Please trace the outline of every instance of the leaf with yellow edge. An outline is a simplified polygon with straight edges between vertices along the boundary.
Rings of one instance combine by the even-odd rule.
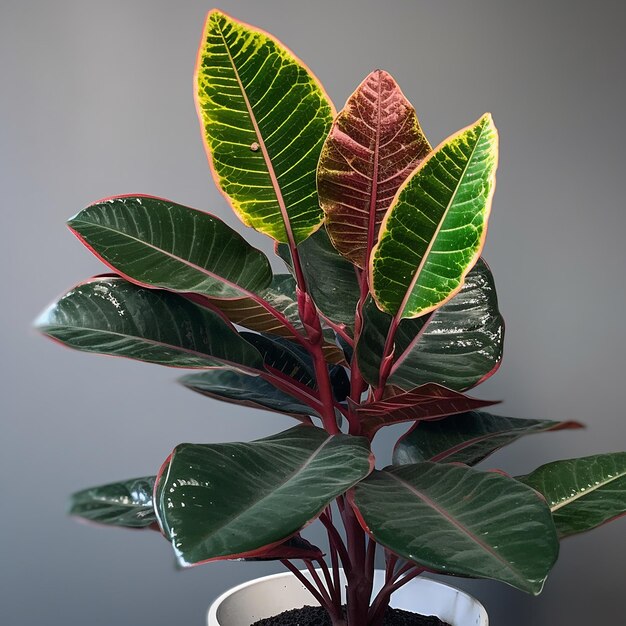
[[[299,59],[271,35],[236,20],[217,10],[208,13],[199,53],[195,75],[196,103],[207,151],[216,182],[244,223],[280,242],[300,243],[320,227],[323,221],[323,212],[319,205],[316,187],[316,168],[323,143],[332,123],[334,109],[318,80]]]
[[[425,159],[399,190],[381,226],[378,243],[373,252],[370,267],[370,283],[373,296],[379,308],[401,320],[421,316],[436,309],[449,300],[462,288],[466,275],[478,259],[484,242],[494,189],[497,162],[498,136],[490,114],[486,114],[475,123],[448,138]]]

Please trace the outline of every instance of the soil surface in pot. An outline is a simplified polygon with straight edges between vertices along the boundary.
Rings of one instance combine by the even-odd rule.
[[[306,606],[302,608],[286,611],[274,617],[261,619],[250,626],[333,626],[327,612],[323,608],[319,607]],[[423,616],[413,613],[397,609],[388,608],[384,618],[383,626],[451,626],[437,617],[429,616]]]

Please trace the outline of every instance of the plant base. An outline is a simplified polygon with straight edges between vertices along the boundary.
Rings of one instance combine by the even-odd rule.
[[[261,620],[280,615],[287,611],[317,604],[312,596],[292,573],[284,573],[259,578],[231,589],[218,598],[209,609],[208,618],[208,626],[249,626]],[[435,615],[446,624],[453,626],[488,626],[487,613],[479,602],[464,592],[434,580],[419,577],[412,580],[393,595],[391,605],[395,608],[423,615]],[[376,570],[374,580],[374,593],[378,592],[384,581],[384,571]],[[342,573],[342,592],[346,581]],[[345,592],[341,601],[346,603]]]
[[[250,626],[332,626],[331,621],[325,610],[320,607],[306,606],[302,608],[286,611],[274,617],[266,618],[259,620]],[[434,616],[424,616],[402,610],[389,608],[386,614],[383,626],[451,626]]]

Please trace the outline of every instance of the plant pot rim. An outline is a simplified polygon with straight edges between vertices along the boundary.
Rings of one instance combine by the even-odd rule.
[[[229,589],[216,598],[209,608],[207,617],[209,626],[215,624],[219,624],[218,617],[218,613],[220,606],[232,596],[257,584],[262,582],[279,581],[285,579],[293,579],[294,575],[290,572],[280,572],[248,580]],[[485,608],[482,603],[470,594],[450,584],[426,577],[421,576],[412,580],[407,586],[417,586],[435,587],[442,589],[448,590],[463,597],[475,606],[480,617],[476,624],[478,626],[488,626],[488,616]],[[384,576],[385,571],[381,569],[375,570],[377,576]],[[308,576],[307,570],[299,570],[304,574]],[[311,598],[314,604],[316,602]],[[406,608],[401,606],[397,608]]]

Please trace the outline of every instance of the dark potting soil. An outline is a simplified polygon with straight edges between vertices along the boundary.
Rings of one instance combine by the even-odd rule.
[[[320,607],[305,606],[305,607],[284,612],[274,617],[261,619],[250,626],[333,626],[326,610]],[[433,616],[428,617],[397,609],[388,608],[385,617],[383,626],[450,626],[450,625]]]

